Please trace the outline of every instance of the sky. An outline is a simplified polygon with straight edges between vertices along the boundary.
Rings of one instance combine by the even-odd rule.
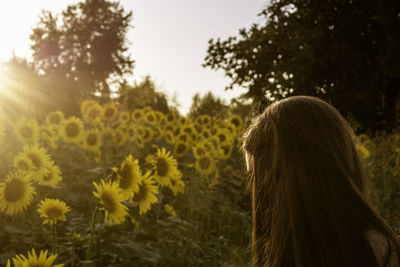
[[[204,0],[200,1],[192,0],[119,0],[126,11],[132,11],[132,26],[127,35],[131,55],[135,62],[134,73],[130,80],[140,82],[145,75],[150,75],[155,82],[160,91],[164,92],[171,99],[174,95],[180,105],[180,111],[185,114],[189,110],[193,95],[198,92],[202,95],[210,91],[228,101],[246,91],[243,87],[227,91],[223,89],[231,82],[224,74],[222,70],[217,71],[202,67],[208,46],[208,41],[212,38],[218,38],[225,39],[230,36],[237,36],[239,29],[248,27],[255,23],[261,22],[262,18],[256,15],[267,5],[267,0]],[[31,58],[30,42],[29,37],[32,27],[38,22],[40,13],[42,9],[58,13],[70,5],[79,1],[65,0],[13,0],[0,3],[0,36],[5,37],[0,43],[0,62],[7,60],[11,57],[13,52],[20,57]]]

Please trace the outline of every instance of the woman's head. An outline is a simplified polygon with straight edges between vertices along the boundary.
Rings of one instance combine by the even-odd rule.
[[[256,265],[281,266],[337,266],[332,260],[338,257],[348,257],[340,263],[345,266],[359,263],[359,259],[352,259],[349,253],[356,246],[363,247],[359,240],[365,230],[371,228],[386,232],[388,227],[369,205],[367,199],[366,177],[353,140],[354,132],[347,122],[333,106],[315,97],[303,96],[293,96],[270,105],[261,115],[257,116],[243,137],[243,149],[245,153],[252,187],[253,209],[253,257]]]

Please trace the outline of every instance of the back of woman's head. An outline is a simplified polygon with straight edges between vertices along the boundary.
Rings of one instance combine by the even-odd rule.
[[[377,266],[372,252],[364,236],[367,229],[376,229],[397,244],[394,234],[380,216],[371,207],[367,199],[366,177],[353,140],[355,135],[349,124],[333,106],[317,98],[305,96],[293,96],[272,104],[261,115],[257,116],[243,137],[243,149],[246,155],[252,188],[253,208],[253,236],[252,241],[254,262],[256,266],[372,266]]]

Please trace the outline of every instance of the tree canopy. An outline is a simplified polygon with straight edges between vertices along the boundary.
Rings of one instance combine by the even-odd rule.
[[[259,14],[264,22],[239,31],[239,36],[231,37],[225,40],[211,38],[204,66],[214,69],[222,69],[231,80],[230,89],[235,85],[247,87],[249,91],[241,97],[259,101],[267,98],[274,100],[293,95],[311,95],[318,96],[330,102],[346,116],[353,116],[360,124],[363,131],[369,128],[373,130],[393,128],[397,113],[396,102],[399,97],[400,75],[400,2],[396,0],[373,1],[369,0],[329,0],[325,1],[307,0],[274,0]]]
[[[36,71],[45,79],[46,83],[52,94],[75,102],[80,99],[90,97],[97,93],[105,97],[109,97],[110,89],[110,79],[132,73],[133,62],[128,52],[128,43],[126,38],[133,12],[126,12],[118,3],[105,0],[87,0],[68,6],[59,16],[47,11],[42,12],[39,23],[34,27],[31,36],[34,65]]]

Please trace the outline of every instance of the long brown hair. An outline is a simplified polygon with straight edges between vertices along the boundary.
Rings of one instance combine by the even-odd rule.
[[[315,97],[303,96],[293,96],[271,104],[263,113],[255,118],[243,137],[243,149],[249,162],[250,182],[252,189],[253,223],[252,252],[254,266],[289,267],[330,267],[379,266],[365,236],[367,230],[377,230],[385,236],[395,245],[396,252],[400,252],[399,242],[395,234],[371,205],[368,199],[366,176],[354,143],[354,132],[348,123],[333,106]]]

